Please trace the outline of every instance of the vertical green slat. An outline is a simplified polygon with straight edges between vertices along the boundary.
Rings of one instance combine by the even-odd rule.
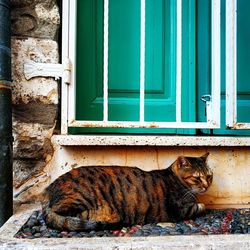
[[[211,19],[211,0],[203,0],[201,1],[197,1],[197,59],[197,69],[196,73],[197,81],[197,87],[198,91],[197,102],[198,116],[197,114],[198,121],[202,121],[202,122],[206,121],[205,107],[206,109],[205,103],[201,101],[201,97],[211,93],[210,82],[211,84],[211,41],[210,43],[211,35],[211,23],[210,25]]]
[[[102,65],[103,57],[102,53],[103,49],[103,30],[102,26],[103,14],[103,0],[82,0],[77,2],[78,6],[77,11],[77,24],[78,28],[77,37],[77,53],[76,86],[76,119],[97,120],[101,120],[103,111],[102,101],[103,100],[97,97],[102,97],[102,85],[103,73]],[[90,105],[90,103],[94,103],[96,105]]]
[[[196,67],[196,0],[182,0],[182,93],[181,97],[182,103],[182,118],[181,116],[183,122],[196,122],[196,77],[195,73]],[[178,134],[193,134],[197,131],[194,129],[178,129]]]
[[[110,120],[129,121],[139,121],[139,103],[140,69],[140,0],[110,0],[109,9],[109,75],[108,73],[109,79],[108,83],[109,91],[109,116]]]

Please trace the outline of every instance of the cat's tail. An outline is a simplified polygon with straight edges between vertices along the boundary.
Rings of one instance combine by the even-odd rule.
[[[48,206],[45,208],[43,208],[43,212],[46,224],[50,227],[58,230],[77,231],[92,231],[107,230],[118,229],[122,227],[123,226],[119,223],[113,223],[98,221],[84,220],[80,218],[76,217],[66,216],[60,215],[55,212],[49,207]]]

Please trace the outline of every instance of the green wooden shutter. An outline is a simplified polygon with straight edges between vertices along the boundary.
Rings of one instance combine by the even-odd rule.
[[[109,108],[109,120],[126,121],[135,121],[139,120],[139,82],[140,38],[140,0],[110,0],[109,6],[109,75]],[[176,27],[176,0],[146,0],[146,38],[145,87],[146,91],[145,100],[145,121],[175,121],[175,87]],[[76,120],[102,120],[103,106],[102,92],[103,70],[103,0],[79,0],[77,4],[77,31],[76,110]],[[183,7],[183,55],[183,73],[182,117],[183,121],[195,121],[196,114],[195,59],[195,27],[196,23],[195,16],[195,0],[183,0]],[[158,129],[121,129],[89,128],[70,129],[70,133],[93,132],[117,132],[140,133],[183,133],[192,134],[196,130]]]

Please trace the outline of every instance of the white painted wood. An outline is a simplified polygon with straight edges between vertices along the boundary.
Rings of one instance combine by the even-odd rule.
[[[221,34],[221,29],[220,31],[221,23],[220,21],[221,17],[220,0],[212,0],[212,25],[211,23],[212,29],[212,56],[211,54],[212,60],[211,59],[212,65],[211,64],[212,69],[212,73],[211,80],[212,80],[211,103],[207,103],[207,116],[208,122],[213,124],[215,127],[219,128],[220,126],[220,110],[221,100],[220,102],[221,96],[221,55],[221,38],[220,40]]]
[[[148,122],[132,121],[128,122],[116,121],[106,121],[108,122],[100,121],[86,121],[76,120],[78,121],[73,121],[69,123],[69,126],[76,127],[97,127],[102,128],[106,127],[115,128],[216,128],[216,124],[212,123],[202,122]]]
[[[237,122],[237,108],[236,110],[237,102],[237,0],[226,0],[226,126],[233,128]]]
[[[63,0],[62,2],[63,6],[62,19],[62,64],[64,64],[66,59],[69,55],[69,18],[70,20],[69,11],[69,6],[70,0]],[[61,134],[65,135],[66,134],[68,133],[68,84],[65,83],[65,77],[63,74],[61,84]]]
[[[177,3],[176,10],[176,24],[177,28],[176,41],[176,120],[177,122],[181,122],[181,99],[182,93],[181,89],[182,83],[182,0],[177,0],[176,5]]]
[[[237,0],[227,0],[226,3],[226,124],[228,128],[235,129],[250,129],[250,123],[243,123],[237,120],[237,115]]]
[[[141,0],[141,9],[140,28],[140,122],[144,122],[145,104],[145,14],[146,8],[145,4],[145,0]]]
[[[77,32],[76,28],[77,10],[77,0],[68,0],[69,2],[69,34],[68,38],[69,48],[69,54],[68,56],[71,61],[72,65],[71,78],[72,76],[72,82],[73,83],[68,86],[68,120],[70,121],[75,120],[75,113],[76,93],[76,36]]]
[[[109,0],[104,0],[104,49],[103,74],[103,121],[106,122],[108,121],[108,56],[109,38],[108,40],[109,32]]]

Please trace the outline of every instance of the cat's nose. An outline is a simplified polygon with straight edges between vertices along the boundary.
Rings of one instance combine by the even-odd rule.
[[[202,181],[202,185],[206,190],[208,187],[208,182],[206,181]]]

